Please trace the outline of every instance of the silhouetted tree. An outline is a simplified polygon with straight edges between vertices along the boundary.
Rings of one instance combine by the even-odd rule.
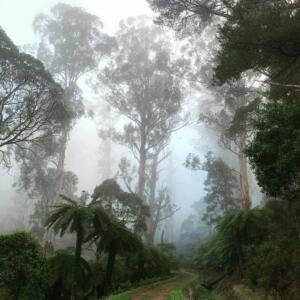
[[[107,214],[112,216],[118,220],[123,224],[132,229],[136,233],[145,231],[146,227],[146,219],[149,215],[149,207],[143,203],[143,199],[139,198],[137,194],[130,192],[124,192],[118,184],[114,179],[106,180],[96,187],[92,196],[92,202],[94,206],[100,205],[104,210]]]
[[[2,29],[0,29],[0,156],[0,162],[8,164],[8,156],[9,149],[14,148],[27,149],[31,143],[39,144],[48,137],[55,134],[61,128],[63,119],[66,115],[62,101],[62,88],[54,81],[49,72],[46,71],[43,64],[38,60],[27,54],[20,52]]]

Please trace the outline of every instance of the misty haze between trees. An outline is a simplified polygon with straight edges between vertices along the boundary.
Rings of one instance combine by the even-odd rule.
[[[296,0],[147,0],[155,17],[135,16],[121,21],[115,35],[107,35],[100,17],[82,8],[58,2],[47,14],[38,14],[33,21],[33,29],[38,39],[37,45],[18,47],[0,26],[0,163],[3,170],[16,169],[18,175],[12,188],[25,197],[28,208],[28,226],[13,232],[0,232],[0,299],[42,300],[49,299],[139,299],[139,293],[148,299],[146,291],[155,290],[167,299],[243,299],[298,300],[300,293],[300,80],[300,2]],[[196,129],[199,134],[199,143],[204,146],[203,129],[212,146],[204,153],[199,146],[180,163],[194,175],[204,174],[203,188],[199,181],[199,200],[193,204],[191,214],[182,222],[180,232],[173,234],[174,220],[179,210],[186,209],[184,200],[176,206],[173,189],[167,182],[167,171],[173,149],[183,147],[173,136],[188,128]],[[96,122],[101,146],[99,157],[102,178],[92,192],[78,192],[78,176],[66,168],[67,147],[74,127],[85,116]],[[97,105],[90,106],[89,97],[97,97]],[[183,184],[182,189],[191,195]]]

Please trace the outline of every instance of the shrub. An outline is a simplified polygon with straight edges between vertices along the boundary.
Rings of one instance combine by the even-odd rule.
[[[250,210],[246,210],[234,211],[226,215],[220,222],[217,227],[217,240],[215,244],[216,250],[221,261],[228,271],[235,270],[238,268],[239,272],[243,271],[242,265],[243,265],[245,253],[245,247],[259,244],[266,239],[267,231],[267,221],[264,210],[260,209],[252,209]]]
[[[9,297],[13,299],[32,300],[40,300],[45,299],[45,293],[47,281],[47,271],[45,258],[42,255],[41,249],[36,241],[28,234],[24,232],[16,232],[16,233],[0,236],[0,285],[6,290]]]
[[[74,279],[75,257],[72,249],[68,249],[64,250],[58,250],[53,253],[47,260],[48,267],[49,271],[48,290],[48,298],[52,300],[57,298],[61,299],[68,299],[71,294],[72,288],[74,288]],[[89,287],[90,283],[90,268],[88,263],[81,257],[79,261],[79,270],[77,276],[78,276],[77,280],[76,287],[78,291],[78,297],[85,293]]]
[[[274,290],[285,293],[293,282],[296,282],[300,275],[299,268],[300,259],[297,249],[300,245],[295,242],[295,244],[287,245],[272,241],[268,241],[256,247],[251,247],[247,248],[246,263],[246,277],[253,286],[257,286],[269,290]]]

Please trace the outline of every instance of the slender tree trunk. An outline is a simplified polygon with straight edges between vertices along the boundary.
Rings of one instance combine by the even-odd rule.
[[[63,286],[62,280],[60,277],[55,283],[51,290],[48,294],[48,295],[47,299],[49,300],[53,299],[60,300],[62,296],[62,292]]]
[[[102,140],[101,150],[102,156],[100,160],[102,181],[107,180],[105,179],[111,178],[112,174],[112,137],[110,131],[113,127],[112,117],[111,106],[106,104],[104,108],[105,112],[104,110],[105,115],[101,116],[104,118],[108,121],[107,124],[107,128],[108,126],[109,133],[108,137]]]
[[[155,232],[154,228],[149,228],[147,234],[147,243],[148,245],[152,245],[154,244]]]
[[[141,142],[139,154],[139,162],[138,181],[138,191],[137,193],[139,197],[145,201],[144,196],[145,189],[146,175],[146,150],[146,136],[145,127],[143,124],[141,127]]]
[[[59,196],[62,192],[64,184],[64,176],[65,156],[67,147],[68,139],[71,129],[69,123],[64,129],[62,135],[61,146],[61,150],[59,155],[59,159],[57,167],[57,175],[56,192],[53,201],[54,206],[59,200]]]
[[[159,219],[161,211],[161,203],[156,203],[158,207],[155,210],[153,217],[153,221],[152,226],[150,231],[149,229],[148,236],[147,234],[148,239],[147,241],[149,245],[153,245],[155,240],[155,236],[157,231],[158,225],[160,220]]]
[[[162,230],[161,237],[161,244],[164,244],[165,242],[165,230]]]
[[[55,193],[49,204],[51,208],[59,202],[60,194],[62,194],[62,192],[64,184],[64,173],[65,157],[68,139],[70,132],[71,128],[69,123],[64,128],[62,132],[61,145],[60,143],[61,148],[59,154],[59,156],[56,170],[57,176],[55,186]],[[45,233],[44,240],[54,242],[54,237],[55,237],[54,233],[52,229],[47,229],[49,230]]]
[[[72,297],[74,299],[76,299],[77,295],[77,287],[79,283],[78,281],[79,275],[79,269],[81,254],[81,249],[83,240],[83,236],[80,232],[79,235],[77,232],[76,241],[75,253],[74,266],[74,276],[73,280]]]
[[[136,275],[137,275],[136,278],[137,281],[144,278],[145,268],[145,261],[144,257],[140,252],[138,255],[138,271]]]
[[[113,271],[114,269],[115,260],[117,252],[117,248],[116,245],[113,244],[110,248],[108,255],[108,258],[106,270],[106,278],[105,282],[104,293],[107,294],[107,293],[111,287]]]
[[[251,202],[249,190],[248,166],[248,164],[247,159],[244,153],[246,142],[246,138],[244,135],[241,140],[241,142],[239,146],[239,157],[240,177],[240,183],[241,203],[241,208],[244,209],[250,209],[251,207]]]
[[[156,214],[155,201],[156,191],[158,176],[157,171],[158,173],[158,158],[159,152],[158,152],[154,154],[151,170],[150,185],[149,183],[150,189],[149,200],[150,216],[147,221],[147,241],[149,245],[153,245],[156,230],[155,221]]]
[[[58,162],[57,167],[56,193],[54,196],[53,202],[54,206],[59,200],[59,196],[62,192],[64,184],[64,176],[65,158],[68,141],[69,137],[72,127],[72,117],[69,116],[69,117],[65,122],[64,126],[62,130],[62,137],[60,143],[60,149]],[[64,84],[66,102],[68,98],[71,103],[73,98],[74,98],[76,93],[73,87],[76,85],[77,79],[73,82],[67,80]]]
[[[101,240],[97,242],[97,246],[95,247],[97,247],[96,252],[96,261],[99,262],[100,262],[100,261],[102,254],[103,249],[102,246]]]

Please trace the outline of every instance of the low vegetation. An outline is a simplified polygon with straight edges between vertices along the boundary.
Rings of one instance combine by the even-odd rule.
[[[150,281],[169,276],[172,270],[178,267],[173,247],[166,244],[155,247],[145,245],[139,236],[127,229],[123,223],[107,213],[98,202],[93,201],[88,205],[63,197],[63,203],[59,205],[53,210],[46,223],[49,228],[54,228],[55,232],[63,236],[67,233],[73,233],[74,239],[74,247],[62,250],[54,250],[49,246],[50,240],[44,250],[31,235],[22,232],[0,237],[0,265],[1,293],[7,295],[7,299],[69,299],[73,298],[80,299],[95,299],[111,293],[131,288]],[[95,255],[88,254],[89,247],[95,249]],[[88,261],[85,256],[89,257]]]

